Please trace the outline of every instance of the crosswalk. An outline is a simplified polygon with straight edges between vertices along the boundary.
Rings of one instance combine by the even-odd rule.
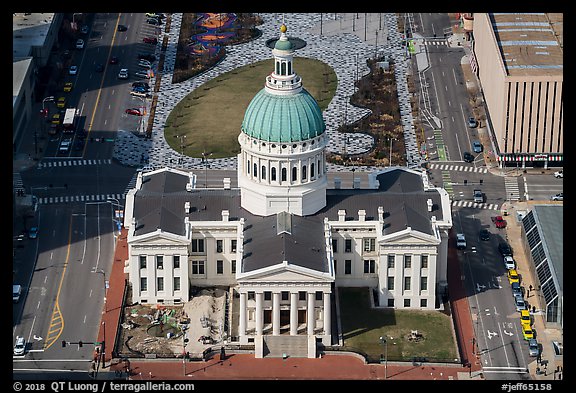
[[[443,164],[429,163],[429,169],[436,169],[446,171],[459,171],[463,172],[484,173],[488,173],[488,169],[485,167],[474,167],[465,165],[453,164]]]
[[[519,201],[520,199],[520,190],[518,185],[518,181],[517,177],[504,177],[505,188],[506,192],[507,199],[511,201]]]
[[[84,166],[91,165],[101,165],[112,164],[112,159],[68,159],[64,160],[44,160],[37,165],[38,169],[56,167]]]
[[[428,46],[430,45],[437,46],[447,46],[449,45],[448,40],[444,39],[438,39],[434,40],[424,40],[423,43]]]
[[[468,201],[460,200],[458,201],[453,201],[451,202],[451,206],[456,207],[461,207],[474,208],[490,210],[499,210],[500,206],[497,204],[479,203],[475,203],[471,201]]]
[[[109,200],[122,200],[126,198],[126,194],[114,194],[102,194],[80,195],[57,196],[51,197],[38,197],[38,203],[43,205],[52,204],[64,203],[81,202],[105,202]]]

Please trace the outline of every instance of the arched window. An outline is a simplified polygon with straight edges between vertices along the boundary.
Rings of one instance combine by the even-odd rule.
[[[313,163],[311,163],[311,167],[310,174],[311,172],[311,177],[312,179],[315,175],[315,164]]]
[[[288,64],[288,75],[291,75],[292,73],[291,62],[286,63]]]
[[[293,182],[297,181],[297,169],[298,168],[294,167],[292,169],[292,180]]]
[[[250,161],[248,158],[247,163],[247,174],[250,174],[250,168],[251,170],[250,165]]]
[[[318,171],[317,173],[319,177],[321,173],[321,165],[320,160],[317,161],[318,165]]]
[[[255,162],[253,165],[253,176],[256,177],[257,177],[257,165]]]
[[[302,180],[306,180],[307,178],[307,167],[308,166],[304,165],[302,167]]]
[[[287,179],[287,170],[286,168],[282,168],[281,171],[281,181],[286,181]]]
[[[281,75],[286,75],[286,63],[282,62],[281,65]]]
[[[280,70],[280,63],[278,60],[276,63],[276,71],[275,69],[276,74],[279,74]]]
[[[276,181],[276,167],[272,167],[271,170],[271,181]]]
[[[261,168],[261,177],[264,181],[266,178],[266,167],[263,165]]]

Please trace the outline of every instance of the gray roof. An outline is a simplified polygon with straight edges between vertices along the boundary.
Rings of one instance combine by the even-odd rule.
[[[535,205],[533,209],[535,211],[540,234],[550,259],[549,262],[558,280],[559,288],[562,292],[563,288],[563,206],[555,205]]]
[[[158,229],[179,235],[184,235],[185,202],[190,202],[190,211],[188,215],[190,221],[218,221],[222,219],[222,210],[228,210],[230,222],[245,218],[245,235],[243,273],[281,263],[285,260],[290,263],[323,272],[327,271],[323,222],[325,216],[332,221],[338,221],[338,210],[344,209],[348,218],[358,220],[358,209],[365,209],[367,221],[378,219],[378,206],[384,207],[384,233],[388,234],[403,230],[408,226],[423,233],[432,234],[431,215],[442,221],[441,196],[437,191],[424,191],[421,176],[402,170],[394,170],[377,176],[380,186],[378,190],[327,190],[327,206],[315,214],[305,217],[291,216],[291,231],[278,234],[278,223],[276,215],[264,217],[254,215],[241,207],[240,189],[196,189],[186,192],[187,176],[168,171],[145,175],[142,187],[135,193],[134,214],[137,222],[135,236],[153,232]],[[433,200],[432,212],[427,211],[427,199]]]

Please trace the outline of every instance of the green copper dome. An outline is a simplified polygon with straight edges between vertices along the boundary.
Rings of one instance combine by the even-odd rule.
[[[321,111],[315,99],[303,88],[299,93],[291,95],[276,95],[270,93],[264,88],[257,93],[248,106],[242,124],[242,131],[251,137],[271,142],[296,142],[310,139],[322,134],[326,128]]]
[[[275,44],[274,49],[288,51],[288,50],[292,50],[292,43],[288,40],[281,40],[279,39]]]

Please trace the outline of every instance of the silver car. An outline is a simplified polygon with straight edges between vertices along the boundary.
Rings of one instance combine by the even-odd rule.
[[[531,357],[535,357],[539,355],[540,350],[539,349],[539,345],[536,339],[532,338],[533,339],[529,339],[529,354]]]
[[[514,298],[516,309],[519,312],[526,309],[526,305],[524,300],[522,296],[519,296],[515,295]]]

